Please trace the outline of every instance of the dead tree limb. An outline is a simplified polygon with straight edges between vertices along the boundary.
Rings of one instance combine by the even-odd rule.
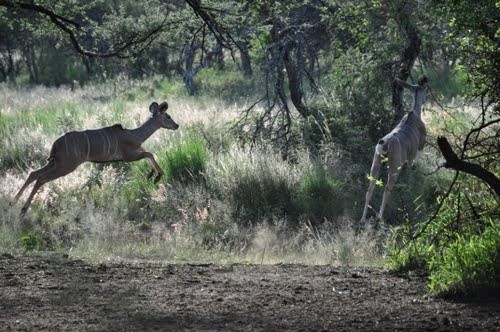
[[[500,179],[498,178],[492,173],[481,166],[477,164],[465,161],[459,158],[455,152],[454,152],[446,138],[440,135],[437,140],[438,146],[442,154],[446,161],[444,167],[467,173],[479,178],[488,184],[495,192],[500,198]]]

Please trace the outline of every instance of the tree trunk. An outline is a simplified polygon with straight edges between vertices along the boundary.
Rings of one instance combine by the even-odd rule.
[[[35,55],[34,44],[29,44],[31,45],[27,45],[24,51],[24,55],[26,64],[30,75],[30,82],[34,84],[38,84],[40,83],[39,72],[37,65],[36,54]]]
[[[241,64],[243,73],[245,77],[251,77],[253,73],[249,53],[248,51],[247,42],[243,41],[239,41],[241,42],[238,42],[238,47],[240,51]]]
[[[421,43],[421,39],[416,28],[412,22],[412,20],[409,6],[415,6],[412,4],[402,2],[400,8],[396,8],[395,20],[407,36],[407,43],[400,56],[399,63],[399,68],[397,68],[396,77],[404,81],[406,81],[410,75],[413,66],[420,52]],[[406,114],[403,103],[403,88],[395,82],[393,82],[392,91],[392,104],[395,114],[395,121],[398,121]]]
[[[183,78],[186,88],[188,89],[189,95],[193,95],[196,93],[197,89],[196,83],[194,82],[194,78],[197,73],[202,69],[210,65],[216,60],[219,66],[221,65],[222,44],[216,43],[212,50],[206,53],[205,56],[197,66],[194,66],[194,61],[197,48],[198,50],[202,46],[190,44],[186,46],[184,51],[185,67],[185,73]]]
[[[194,61],[196,49],[200,47],[196,45],[190,44],[185,46],[184,52],[185,74],[184,72],[183,80],[188,91],[189,95],[194,95],[196,91],[196,87],[194,81],[194,76],[195,74],[193,68]]]

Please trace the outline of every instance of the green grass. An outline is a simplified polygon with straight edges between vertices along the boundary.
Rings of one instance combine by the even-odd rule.
[[[164,154],[160,155],[160,160],[166,166],[167,178],[169,182],[173,180],[183,182],[194,181],[202,179],[207,166],[208,154],[204,144],[200,139],[194,138],[178,145],[164,152]]]
[[[343,197],[343,189],[341,184],[330,176],[323,166],[317,166],[308,173],[304,175],[299,184],[296,197],[297,203],[301,213],[306,218],[316,223],[321,223],[327,220],[334,221],[342,214],[344,206]]]
[[[405,272],[416,270],[425,270],[429,275],[429,289],[431,293],[438,296],[457,295],[469,295],[485,290],[500,289],[500,228],[498,222],[486,215],[482,216],[479,211],[485,208],[487,210],[498,205],[494,199],[487,199],[480,193],[479,186],[474,184],[476,192],[468,189],[444,199],[440,212],[432,222],[420,223],[416,225],[407,225],[393,232],[387,264],[390,270]],[[456,219],[457,204],[465,200],[469,206],[476,206],[475,210],[469,210],[461,206],[462,219]],[[465,180],[462,186],[466,187],[467,182]]]
[[[479,289],[500,289],[500,224],[490,219],[489,224],[481,234],[474,235],[467,239],[461,236],[447,246],[441,255],[433,255],[429,262],[430,280],[429,287],[432,293],[442,295],[464,294],[468,295]]]
[[[289,213],[294,214],[296,209],[292,206],[294,192],[297,186],[301,165],[293,166],[281,160],[278,155],[274,154],[270,151],[260,150],[251,151],[234,146],[226,153],[219,154],[214,160],[207,171],[207,178],[208,184],[217,197],[228,201],[232,207],[232,215],[236,222],[248,225],[259,223],[264,219],[283,218]]]

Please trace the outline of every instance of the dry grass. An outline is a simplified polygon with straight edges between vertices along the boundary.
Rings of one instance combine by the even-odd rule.
[[[252,150],[232,142],[227,129],[229,124],[239,117],[242,107],[205,99],[173,95],[165,97],[165,92],[155,90],[152,98],[144,82],[127,82],[125,87],[114,84],[87,87],[75,90],[37,87],[25,90],[13,90],[1,84],[0,91],[0,118],[3,122],[1,144],[20,154],[18,165],[0,170],[0,209],[0,251],[21,251],[27,248],[22,239],[29,235],[33,237],[41,249],[70,251],[71,255],[92,260],[140,260],[246,262],[260,264],[282,263],[365,265],[380,265],[382,258],[374,232],[367,230],[354,232],[347,218],[341,222],[331,221],[332,227],[316,229],[305,221],[298,229],[291,230],[284,219],[269,212],[259,215],[260,220],[236,221],[234,199],[245,200],[245,192],[240,193],[243,177],[250,190],[255,182],[270,191],[268,197],[273,198],[273,191],[284,187],[292,194],[304,173],[312,168],[306,153],[299,153],[296,164],[285,163],[274,152],[258,147]],[[20,204],[10,206],[12,199],[31,170],[42,166],[53,141],[68,128],[80,130],[119,123],[130,129],[147,120],[150,101],[169,101],[169,114],[181,125],[181,131],[158,131],[144,145],[160,159],[172,148],[196,136],[211,144],[204,181],[191,183],[163,183],[156,187],[145,181],[141,172],[145,163],[137,162],[127,166],[119,163],[101,168],[86,163],[71,174],[48,184],[39,191],[27,215],[21,218],[18,213]],[[19,112],[26,112],[36,119],[35,123],[26,122],[29,117],[18,117]],[[238,218],[251,218],[250,214],[240,214]],[[258,190],[247,195],[259,195]]]

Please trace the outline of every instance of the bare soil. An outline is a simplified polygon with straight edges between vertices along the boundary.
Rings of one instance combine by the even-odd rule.
[[[43,254],[19,256],[4,254],[0,256],[0,330],[5,331],[283,331],[392,331],[398,330],[433,331],[500,331],[500,300],[493,296],[466,302],[448,301],[427,296],[424,276],[396,276],[380,269],[325,266],[279,265],[266,266],[248,265],[202,265],[146,263],[114,263],[94,265],[59,254]]]

